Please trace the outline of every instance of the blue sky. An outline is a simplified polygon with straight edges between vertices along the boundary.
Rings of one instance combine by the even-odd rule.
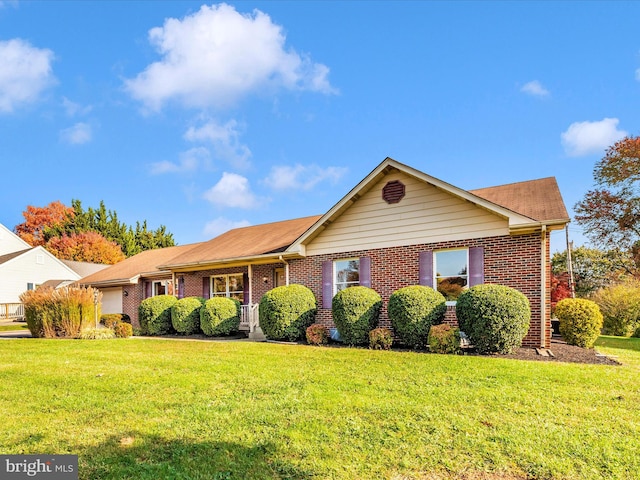
[[[164,223],[180,245],[205,240],[230,228],[324,213],[387,156],[462,188],[471,189],[555,175],[569,211],[593,185],[592,170],[607,146],[627,134],[639,135],[640,89],[640,2],[233,2],[222,4],[182,1],[140,2],[0,1],[0,222],[13,229],[26,206],[78,199],[87,207],[103,201],[127,224],[146,219],[152,229]],[[574,223],[569,230],[577,245],[587,241]],[[553,250],[563,249],[564,232],[553,234]]]

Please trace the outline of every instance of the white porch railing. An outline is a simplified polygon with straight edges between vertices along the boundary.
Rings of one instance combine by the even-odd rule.
[[[248,305],[242,305],[241,313],[240,330],[249,331],[250,333],[254,332],[257,326],[259,326],[259,304],[252,304]]]
[[[0,320],[24,320],[24,305],[21,303],[0,303]]]

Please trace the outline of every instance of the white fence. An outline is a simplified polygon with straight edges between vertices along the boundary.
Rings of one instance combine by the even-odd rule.
[[[24,305],[21,303],[0,303],[0,320],[24,320]]]

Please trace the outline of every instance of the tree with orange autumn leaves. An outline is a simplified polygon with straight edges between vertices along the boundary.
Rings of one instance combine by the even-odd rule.
[[[596,243],[612,248],[621,248],[629,252],[636,265],[640,270],[640,136],[630,136],[619,141],[607,149],[605,156],[595,165],[594,178],[598,187],[586,193],[584,199],[575,205],[575,219],[580,225],[584,226],[587,236]]]
[[[113,264],[144,250],[174,245],[173,236],[162,226],[154,231],[147,230],[146,221],[136,223],[136,229],[119,222],[115,211],[107,210],[102,201],[98,209],[91,208],[84,210],[79,200],[73,200],[72,207],[68,207],[57,200],[44,207],[28,206],[23,215],[26,221],[14,227],[16,234],[32,246],[42,246],[60,259],[90,262],[94,263]]]

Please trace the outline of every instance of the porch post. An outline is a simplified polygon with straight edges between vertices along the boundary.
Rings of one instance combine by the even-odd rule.
[[[248,281],[249,300],[248,304],[251,305],[253,304],[252,299],[252,266],[249,262],[248,267]]]

